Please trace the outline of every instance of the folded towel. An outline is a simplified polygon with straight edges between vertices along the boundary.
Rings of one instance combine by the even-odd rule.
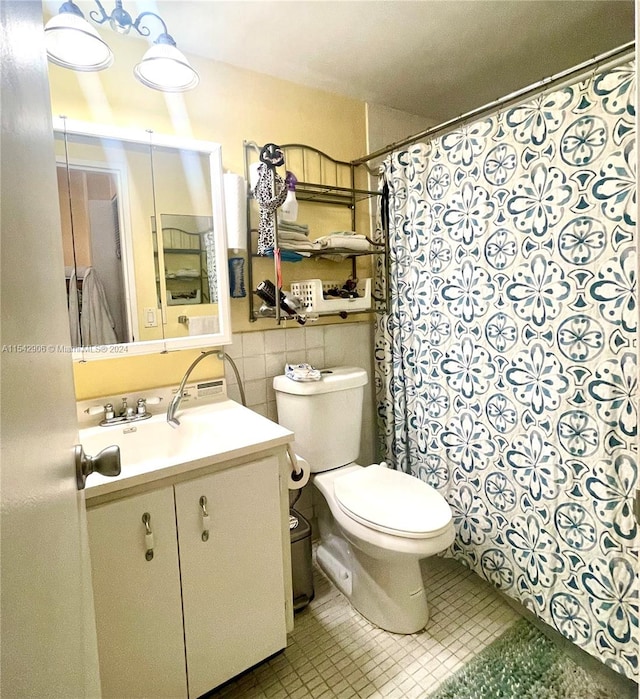
[[[278,226],[279,230],[285,230],[292,231],[308,235],[309,228],[307,224],[299,224],[291,222],[283,221],[279,221]]]
[[[291,380],[303,382],[321,380],[321,371],[308,364],[303,364],[294,365],[290,364],[285,364],[285,375]]]
[[[369,242],[365,236],[351,232],[338,232],[319,238],[317,241],[323,249],[326,248],[333,249],[337,248],[346,249],[354,251],[366,251],[370,250],[370,246]]]
[[[285,241],[280,241],[280,247],[283,248],[298,250],[318,250],[322,249],[320,245],[315,242],[311,241]]]
[[[291,241],[296,240],[301,241],[308,242],[309,240],[308,236],[300,232],[280,229],[278,232],[278,236],[279,240],[287,240]]]
[[[282,261],[286,261],[295,262],[300,261],[304,259],[309,256],[309,253],[299,253],[292,250],[288,250],[281,247],[280,257]],[[273,248],[267,248],[264,254],[268,257],[273,257]]]

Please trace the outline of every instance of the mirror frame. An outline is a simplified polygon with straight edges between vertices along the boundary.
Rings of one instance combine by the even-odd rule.
[[[53,117],[53,134],[93,137],[139,144],[194,151],[206,155],[209,159],[212,213],[214,229],[217,281],[219,293],[218,314],[220,331],[214,334],[198,335],[106,345],[95,348],[87,347],[72,352],[73,360],[82,362],[102,359],[159,353],[210,346],[219,346],[232,344],[226,235],[226,224],[223,183],[222,148],[218,143],[159,133],[138,128],[125,128],[74,120],[63,117]],[[160,306],[158,315],[163,324],[167,308]],[[125,178],[119,177],[119,183],[125,185],[128,181],[128,173],[123,173]],[[135,281],[128,280],[126,292],[135,287]],[[128,201],[128,192],[122,191],[122,202]],[[126,221],[129,214],[128,210],[121,213]],[[136,235],[131,230],[129,236]]]

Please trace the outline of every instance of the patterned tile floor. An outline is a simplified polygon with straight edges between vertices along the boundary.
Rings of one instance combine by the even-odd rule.
[[[422,633],[405,636],[388,633],[374,626],[358,614],[318,568],[314,566],[315,598],[307,608],[296,614],[294,632],[289,636],[287,649],[281,653],[212,693],[211,697],[254,699],[300,699],[361,698],[408,699],[426,696],[444,680],[504,632],[520,617],[490,585],[455,561],[447,559],[431,558],[423,562],[423,572],[430,608],[430,622]]]

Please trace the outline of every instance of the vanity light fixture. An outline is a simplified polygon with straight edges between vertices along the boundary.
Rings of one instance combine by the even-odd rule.
[[[135,76],[146,86],[165,92],[181,92],[194,88],[199,82],[198,75],[181,52],[177,49],[175,40],[168,33],[166,23],[158,14],[149,11],[140,13],[135,21],[122,6],[122,0],[116,0],[115,7],[109,16],[99,0],[94,0],[98,10],[90,10],[89,17],[98,24],[109,23],[112,29],[121,34],[127,34],[133,28],[141,36],[150,36],[150,30],[146,25],[146,18],[155,17],[162,25],[163,30],[134,69]],[[71,0],[66,0],[59,9],[59,14],[51,18],[44,27],[48,59],[57,65],[77,71],[98,71],[109,67],[114,59],[112,51],[96,30],[85,18],[79,7]]]

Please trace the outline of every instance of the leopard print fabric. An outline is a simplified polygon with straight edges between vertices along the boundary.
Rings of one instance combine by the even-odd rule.
[[[254,190],[254,195],[260,206],[259,215],[258,254],[265,256],[267,249],[275,247],[275,212],[283,203],[287,194],[287,187],[285,181],[274,170],[263,163],[258,167],[258,181]]]

